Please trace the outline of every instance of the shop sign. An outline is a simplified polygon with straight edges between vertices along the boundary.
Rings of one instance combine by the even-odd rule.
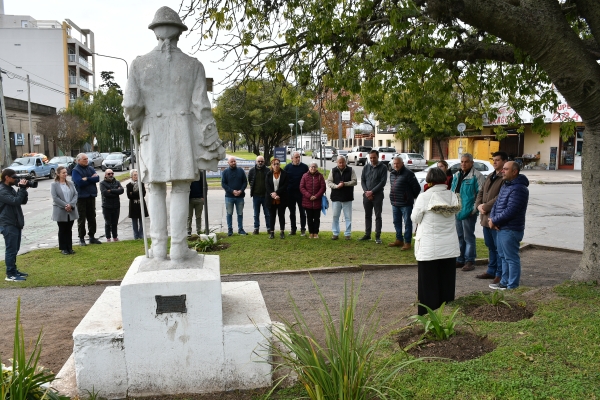
[[[41,136],[39,135],[33,135],[33,144],[36,145],[40,145],[41,143]]]
[[[24,134],[22,133],[15,133],[15,145],[18,146],[24,146]]]

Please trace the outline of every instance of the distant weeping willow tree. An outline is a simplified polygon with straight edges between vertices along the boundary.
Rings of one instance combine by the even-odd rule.
[[[84,119],[89,125],[89,129],[92,135],[96,139],[98,147],[100,151],[119,151],[128,147],[130,134],[125,120],[123,115],[122,102],[123,98],[121,89],[113,80],[112,72],[102,71],[101,76],[104,82],[91,98],[89,97],[79,99],[70,105],[67,112],[78,116]]]

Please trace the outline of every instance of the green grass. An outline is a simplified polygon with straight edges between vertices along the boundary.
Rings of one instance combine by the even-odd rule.
[[[411,364],[398,374],[389,386],[402,394],[404,399],[455,399],[459,400],[476,399],[600,399],[600,316],[598,312],[598,302],[600,298],[600,288],[596,282],[584,283],[566,282],[552,289],[557,296],[539,304],[533,318],[513,323],[475,321],[466,321],[472,326],[467,329],[496,342],[496,350],[477,359],[464,362],[433,361]],[[392,335],[381,340],[387,345],[387,351],[380,353],[377,362],[381,365],[394,365],[410,359],[400,350]],[[272,398],[282,400],[299,398],[303,393],[302,387],[297,385],[291,388],[280,391]],[[485,304],[479,294],[475,293],[450,304],[454,305]],[[517,301],[526,288],[521,288],[513,294]]]
[[[397,248],[390,248],[386,245],[394,240],[394,233],[382,233],[383,245],[376,245],[374,241],[364,242],[356,240],[362,236],[362,232],[354,233],[352,241],[341,240],[331,241],[331,232],[321,232],[318,241],[299,236],[286,236],[285,240],[278,239],[270,240],[264,231],[259,235],[225,237],[222,242],[231,244],[228,249],[211,254],[220,255],[222,274],[277,271],[339,266],[354,266],[362,264],[411,264],[416,262],[413,251],[401,251]],[[63,256],[57,248],[37,250],[18,256],[17,261],[18,268],[30,274],[26,282],[18,283],[0,281],[0,288],[14,287],[61,286],[93,284],[97,279],[122,279],[135,257],[144,254],[143,242],[130,240],[75,248],[76,254],[72,256]],[[480,258],[487,258],[487,250],[482,239],[477,239],[477,253]],[[5,262],[1,261],[0,268],[5,270]]]
[[[227,154],[233,156],[244,159],[249,160],[255,160],[257,156],[253,153],[245,151],[238,151],[234,152],[226,151]],[[261,153],[262,156],[265,153]]]
[[[540,305],[532,319],[511,323],[485,322],[473,322],[473,328],[481,337],[486,335],[499,346],[492,352],[478,359],[465,362],[434,362],[413,364],[397,377],[392,386],[409,399],[600,399],[600,318],[598,312],[599,289],[597,285],[577,284],[568,282],[554,289],[564,297]],[[392,355],[385,357],[382,361],[393,359],[403,360],[405,356],[396,350]],[[464,299],[467,303],[475,299]]]

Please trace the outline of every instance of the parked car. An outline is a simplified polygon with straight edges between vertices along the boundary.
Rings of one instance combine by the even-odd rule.
[[[102,152],[104,153],[100,153],[103,160],[105,160],[110,153],[108,152]]]
[[[119,152],[120,153],[110,153],[105,160],[101,164],[102,171],[105,171],[107,169],[119,170],[122,171],[130,169],[130,162],[128,157],[124,154]]]
[[[371,146],[354,146],[348,154],[347,159],[349,164],[353,162],[356,165],[365,165],[368,158],[369,153],[371,150]]]
[[[474,168],[480,172],[485,176],[493,173],[494,169],[493,165],[489,161],[485,160],[474,159]],[[437,166],[437,164],[433,164],[424,170],[419,172],[416,172],[415,175],[418,181],[422,192],[426,184],[425,179],[427,174],[430,169]],[[453,175],[455,173],[460,169],[460,159],[450,159],[448,160],[444,160],[448,163],[449,169]]]
[[[341,149],[337,149],[337,155],[339,156],[341,155],[345,157],[347,162],[348,159],[348,155],[349,151],[347,150]]]
[[[298,151],[302,156],[306,155],[306,153],[304,149],[300,148],[297,148],[292,151]]]
[[[424,170],[427,166],[427,161],[421,154],[415,153],[398,153],[393,156],[399,156],[403,159],[405,166],[409,169],[414,171],[417,170]]]
[[[50,163],[57,164],[57,166],[62,166],[66,168],[70,163],[74,162],[74,157],[66,156],[58,156],[53,158],[48,162]]]
[[[397,153],[396,149],[394,147],[380,146],[378,147],[372,147],[372,150],[377,150],[379,153],[379,162],[382,162],[388,169],[390,172],[392,169],[392,165],[391,161]]]
[[[324,158],[321,154],[321,150],[317,148],[317,151],[313,152],[313,158],[321,159],[322,158],[328,159],[332,159],[337,156],[337,149],[336,149],[332,146],[322,146],[322,150],[324,154]]]
[[[51,179],[55,178],[58,165],[53,163],[44,163],[42,157],[38,156],[34,156],[32,157],[21,157],[14,160],[10,167],[10,168],[14,170],[19,177],[35,179],[41,177],[47,177]]]
[[[99,152],[88,152],[84,153],[88,156],[88,164],[89,166],[93,166],[95,168],[101,167],[103,162],[103,158]]]

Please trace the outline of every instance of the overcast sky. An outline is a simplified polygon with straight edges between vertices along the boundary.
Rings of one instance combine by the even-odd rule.
[[[168,6],[177,11],[180,5],[180,0],[83,0],[4,0],[4,11],[6,15],[29,15],[37,20],[71,20],[82,29],[89,29],[94,32],[96,52],[102,54],[123,58],[130,64],[135,57],[148,53],[158,43],[153,33],[148,27],[152,20],[157,9],[163,6]],[[196,44],[198,36],[196,32],[186,35],[188,31],[181,36],[178,46],[186,53],[198,58],[204,65],[207,77],[215,78],[215,96],[226,88],[216,85],[227,75],[222,69],[228,67],[227,63],[215,63],[222,54],[218,53],[199,52],[192,55],[192,46]],[[114,71],[115,80],[124,89],[126,82],[126,67],[124,61],[96,56],[96,84],[101,84],[100,71]],[[191,26],[191,21],[186,21],[186,25]]]

